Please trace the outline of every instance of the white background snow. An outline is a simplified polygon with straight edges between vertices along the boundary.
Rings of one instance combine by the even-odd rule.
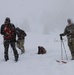
[[[15,24],[16,27],[19,27],[26,31],[27,35],[26,39],[25,40],[25,50],[26,50],[25,54],[19,54],[21,53],[19,49],[17,48],[19,55],[19,60],[20,61],[16,62],[14,60],[13,52],[10,46],[9,49],[9,59],[6,63],[4,60],[4,55],[3,38],[1,34],[0,37],[0,75],[74,75],[74,61],[69,60],[71,59],[71,57],[70,52],[67,45],[67,41],[66,37],[63,37],[64,41],[64,43],[68,59],[67,61],[65,54],[63,51],[63,59],[68,62],[67,64],[59,63],[56,62],[57,58],[59,60],[61,60],[61,42],[59,38],[59,34],[63,32],[64,29],[67,24],[66,20],[69,18],[72,18],[70,19],[74,20],[74,1],[72,0],[0,0],[0,25],[3,24],[6,17],[10,17],[11,18],[11,22]],[[43,55],[39,55],[37,54],[38,50],[38,46],[43,46],[47,51],[47,53]],[[62,50],[64,51],[64,49]]]

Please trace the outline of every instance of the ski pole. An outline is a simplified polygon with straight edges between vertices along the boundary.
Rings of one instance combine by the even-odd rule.
[[[63,54],[62,43],[62,39],[61,41],[61,60],[63,60]]]
[[[61,41],[63,46],[66,57],[67,61],[68,60],[67,53],[65,47],[63,40]]]

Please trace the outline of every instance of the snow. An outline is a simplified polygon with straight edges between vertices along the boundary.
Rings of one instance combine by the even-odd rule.
[[[61,49],[61,42],[59,38],[59,34],[57,33],[52,33],[48,35],[42,34],[29,33],[31,32],[27,33],[27,36],[25,40],[25,46],[26,50],[25,54],[20,54],[21,53],[19,49],[17,48],[19,55],[19,59],[18,62],[15,62],[14,59],[13,52],[10,46],[9,51],[9,57],[10,59],[6,62],[5,63],[4,58],[3,51],[4,53],[3,43],[1,43],[0,48],[1,48],[0,53],[0,74],[3,75],[56,75],[54,74],[59,75],[73,75],[73,71],[74,67],[73,68],[74,64],[74,61],[69,60],[71,59],[71,56],[68,48],[67,43],[68,42],[64,41],[65,46],[68,58],[68,61],[65,56],[65,54],[63,58],[66,62],[67,60],[67,64],[60,63],[56,62],[57,58],[59,61],[61,58],[61,53],[60,55]],[[47,53],[43,55],[39,55],[37,54],[38,50],[38,46],[43,46],[47,51]],[[0,39],[2,39],[2,35],[0,35]],[[0,40],[1,42],[4,40]],[[64,39],[66,39],[65,37]]]

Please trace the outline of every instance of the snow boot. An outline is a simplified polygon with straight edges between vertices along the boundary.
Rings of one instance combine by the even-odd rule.
[[[19,56],[17,53],[15,56],[15,60],[17,63]]]
[[[25,53],[25,50],[21,50],[21,54]]]
[[[71,60],[74,60],[74,58],[73,56]]]
[[[6,55],[4,56],[5,60],[5,61],[9,60],[9,59],[8,55]]]

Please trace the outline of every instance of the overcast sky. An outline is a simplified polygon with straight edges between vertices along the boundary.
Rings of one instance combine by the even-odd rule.
[[[22,24],[25,19],[27,19],[31,27],[31,28],[36,30],[41,28],[41,27],[45,25],[50,29],[48,30],[54,29],[58,29],[58,31],[61,27],[63,29],[67,24],[66,20],[69,18],[71,18],[74,22],[74,1],[72,0],[0,0],[0,23],[1,25],[4,21],[5,17],[7,17],[7,16],[11,18],[11,20],[13,23],[19,25],[17,24]],[[38,29],[35,29],[36,28]]]

